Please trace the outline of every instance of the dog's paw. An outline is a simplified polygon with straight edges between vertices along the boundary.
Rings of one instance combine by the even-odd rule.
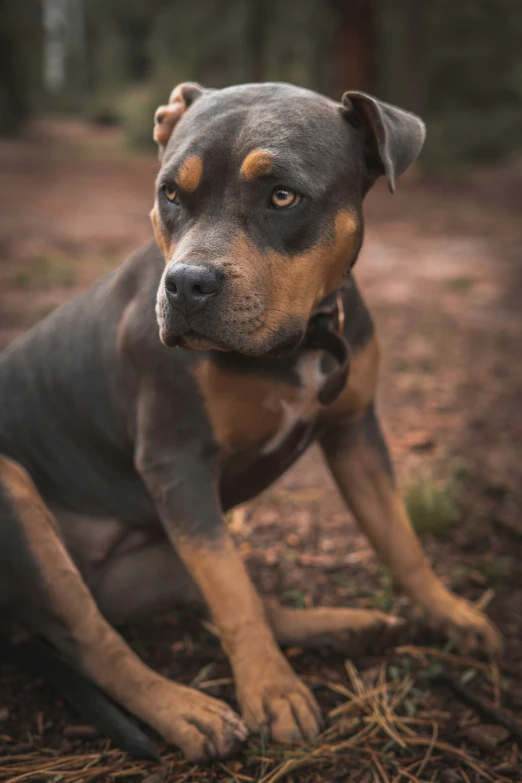
[[[184,688],[181,701],[177,695],[179,712],[171,716],[170,723],[161,732],[166,740],[180,748],[188,760],[198,763],[205,763],[228,758],[238,752],[241,746],[248,737],[249,731],[242,719],[225,703],[189,688]]]
[[[416,607],[424,616],[428,624],[434,629],[442,632],[449,637],[456,636],[459,640],[459,648],[464,652],[471,652],[475,650],[482,650],[492,657],[498,657],[502,652],[503,644],[502,637],[493,622],[488,619],[484,613],[467,600],[445,591],[436,600],[422,606]]]
[[[237,678],[237,696],[243,716],[250,729],[269,736],[276,742],[289,743],[312,739],[319,733],[321,726],[321,715],[320,710],[312,694],[292,670],[285,658],[281,655],[267,660],[261,671],[252,671],[248,677]]]

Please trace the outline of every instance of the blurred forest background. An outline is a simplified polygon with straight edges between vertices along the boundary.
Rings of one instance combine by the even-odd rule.
[[[43,112],[78,113],[100,123],[122,124],[130,145],[151,145],[151,115],[178,81],[194,80],[216,88],[245,81],[282,80],[292,82],[338,98],[346,88],[360,88],[419,113],[428,121],[430,129],[423,164],[434,168],[505,159],[520,151],[522,144],[522,2],[513,0],[262,0],[0,0],[0,133],[16,133],[29,116]]]

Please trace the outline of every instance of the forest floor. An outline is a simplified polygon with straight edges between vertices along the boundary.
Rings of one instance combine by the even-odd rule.
[[[357,265],[357,277],[377,321],[383,352],[379,404],[401,485],[434,568],[451,589],[484,605],[505,636],[505,654],[498,666],[482,658],[465,657],[410,617],[408,601],[391,591],[389,578],[340,501],[318,451],[312,449],[279,483],[231,515],[231,528],[259,589],[295,606],[330,604],[382,608],[412,620],[391,649],[375,649],[351,663],[331,654],[311,654],[295,648],[286,651],[296,669],[312,687],[328,719],[326,731],[312,746],[287,748],[250,739],[244,752],[231,762],[198,769],[167,748],[161,750],[164,766],[133,762],[82,725],[44,684],[9,666],[0,671],[0,781],[43,780],[67,783],[102,780],[193,782],[356,781],[360,783],[522,781],[522,457],[522,221],[522,168],[509,166],[453,177],[427,177],[415,171],[400,181],[394,198],[380,184],[367,199],[365,246]],[[150,236],[149,217],[157,164],[154,157],[126,151],[117,131],[96,129],[74,121],[39,122],[22,140],[0,142],[0,348],[123,259],[125,255]],[[134,624],[123,632],[136,650],[158,671],[234,703],[230,670],[217,641],[201,618],[174,614]],[[473,695],[483,698],[482,709],[469,705]]]

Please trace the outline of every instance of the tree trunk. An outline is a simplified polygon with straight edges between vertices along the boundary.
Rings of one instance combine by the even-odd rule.
[[[248,58],[249,62],[248,71],[248,77],[251,82],[262,82],[264,77],[265,34],[267,19],[267,12],[265,0],[250,0],[247,21],[247,36]]]
[[[39,81],[41,66],[41,45],[40,10],[38,0],[26,0],[22,3],[15,3],[11,0],[0,0],[0,133],[15,133],[31,113],[34,87]]]
[[[373,0],[334,0],[333,4],[338,18],[337,51],[336,77],[337,97],[350,88],[371,92],[374,84],[374,61],[375,29],[374,4]]]
[[[424,107],[423,74],[423,26],[426,0],[406,0],[405,7],[405,42],[403,66],[404,107],[412,111],[422,115]]]

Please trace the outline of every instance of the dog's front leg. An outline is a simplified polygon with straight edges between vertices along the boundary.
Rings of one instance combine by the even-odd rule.
[[[312,695],[295,674],[278,647],[266,618],[262,603],[227,532],[219,504],[214,463],[200,440],[201,433],[190,442],[175,437],[175,427],[166,420],[164,411],[171,409],[167,401],[161,401],[152,394],[140,405],[136,459],[137,468],[154,500],[160,517],[169,538],[197,584],[210,610],[224,649],[230,660],[236,684],[237,697],[245,720],[251,729],[262,730],[268,728],[273,739],[284,742],[310,738],[317,734],[320,724],[320,711]]]
[[[388,450],[375,414],[374,405],[370,404],[366,411],[344,420],[333,421],[321,441],[327,461],[344,499],[381,558],[390,568],[394,580],[423,612],[432,626],[440,628],[449,634],[457,633],[468,646],[483,644],[490,653],[497,653],[500,648],[500,637],[492,623],[467,600],[457,597],[444,587],[431,569],[416,535],[413,530],[395,484]]]
[[[25,469],[7,457],[0,456],[0,543],[9,542],[8,546],[0,550],[0,564],[13,588],[15,615],[32,630],[44,635],[116,701],[159,732],[165,740],[181,748],[188,758],[200,762],[224,758],[237,751],[247,736],[247,730],[240,718],[224,703],[188,687],[170,681],[145,665],[102,615],[60,536],[58,524]]]

